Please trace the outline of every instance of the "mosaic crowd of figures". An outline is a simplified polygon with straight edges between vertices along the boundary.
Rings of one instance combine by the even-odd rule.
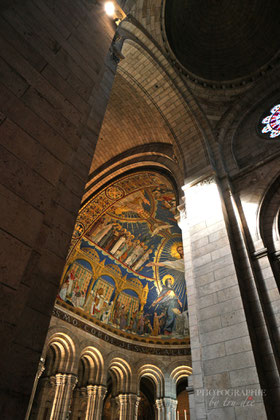
[[[181,234],[174,217],[176,209],[176,196],[170,181],[160,175],[140,172],[120,180],[103,190],[81,209],[73,236],[72,245],[62,278],[62,283],[58,298],[72,307],[78,308],[105,324],[109,324],[118,330],[123,330],[133,335],[152,336],[159,336],[163,339],[174,337],[186,337],[188,333],[188,319],[182,243]],[[99,216],[96,211],[101,206],[103,211]],[[90,220],[89,213],[93,215]]]

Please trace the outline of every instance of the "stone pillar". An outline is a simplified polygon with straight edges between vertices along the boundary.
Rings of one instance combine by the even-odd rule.
[[[50,420],[65,420],[67,417],[69,412],[71,399],[73,390],[77,382],[76,376],[71,374],[56,374],[54,379],[55,381],[55,392],[53,404],[51,413]]]
[[[163,399],[156,399],[155,404],[155,406],[156,420],[165,420],[164,417],[164,412],[165,414]]]
[[[128,412],[128,399],[126,394],[121,394],[117,396],[119,403],[119,419],[122,420],[126,420]]]
[[[181,213],[180,225],[183,236],[186,279],[188,298],[190,333],[192,357],[194,395],[195,399],[195,420],[225,418],[255,418],[265,420],[267,417],[264,406],[259,378],[249,333],[245,312],[235,265],[239,262],[233,260],[234,244],[229,236],[230,228],[227,218],[234,216],[227,214],[216,182],[214,178],[210,177],[199,183],[183,187],[185,195],[185,205]],[[248,393],[252,394],[249,402],[246,398]],[[241,395],[241,390],[245,393],[245,397]]]
[[[195,408],[194,391],[192,383],[192,376],[191,374],[188,378],[188,386],[186,389],[186,390],[188,394],[189,402],[189,406],[190,420],[196,420]]]
[[[106,387],[105,387],[101,385],[88,385],[87,388],[87,392],[88,398],[86,415],[85,420],[98,420],[101,418],[102,414],[103,401],[106,393]]]
[[[128,397],[128,402],[127,400],[128,407],[128,411],[127,409],[128,417],[126,418],[133,420],[137,420],[138,414],[138,410],[140,401],[140,397],[135,394],[130,394],[126,397]]]
[[[140,399],[136,394],[119,394],[118,396],[113,399],[112,399],[111,403],[112,409],[112,420],[137,420],[138,410]]]
[[[169,397],[165,397],[163,400],[165,415],[164,419],[167,420],[177,420],[176,418],[176,414],[177,400]]]
[[[6,199],[1,201],[1,230],[0,236],[2,262],[0,303],[1,309],[0,333],[1,337],[0,416],[7,419],[24,419],[38,365],[38,357],[44,346],[54,303],[59,286],[59,281],[83,194],[115,74],[116,64],[108,52],[115,33],[115,26],[103,10],[102,3],[89,0],[58,0],[54,3],[42,1],[36,3],[36,12],[29,14],[27,2],[1,2],[0,15],[11,32],[1,32],[1,60],[7,62],[15,77],[14,84],[22,83],[21,94],[17,96],[16,91],[11,89],[9,75],[1,73],[0,136],[2,141],[0,153],[5,163],[5,175],[0,178],[1,191],[5,191]],[[33,30],[29,38],[23,33],[19,34],[18,18],[23,28],[27,25]],[[45,42],[50,36],[57,51],[51,52]],[[18,45],[10,43],[5,37],[18,39]],[[83,48],[77,48],[78,38],[77,31],[83,43]],[[21,43],[28,52],[23,59]],[[8,143],[9,133],[16,140]],[[52,16],[51,32],[48,17]],[[69,18],[76,24],[68,26]],[[67,26],[67,40],[63,38]],[[17,108],[10,105],[17,101]],[[39,285],[44,284],[44,293]],[[96,39],[96,43],[92,43],[92,36]],[[40,155],[40,166],[36,157]],[[42,36],[42,43],[37,41]],[[18,223],[15,230],[15,219]]]
[[[30,417],[31,410],[38,383],[39,380],[41,376],[45,369],[44,362],[46,361],[42,358],[41,358],[39,363],[38,368],[33,386],[31,395],[27,411],[25,418],[25,420],[28,420]]]

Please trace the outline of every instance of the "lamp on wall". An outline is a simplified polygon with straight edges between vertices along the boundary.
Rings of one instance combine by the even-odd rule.
[[[113,19],[116,25],[119,25],[122,20],[126,17],[126,15],[119,5],[114,1],[106,1],[104,5],[104,9],[107,15]]]
[[[111,1],[107,2],[106,2],[104,7],[105,9],[106,14],[109,16],[113,16],[115,12],[115,6],[113,2]]]

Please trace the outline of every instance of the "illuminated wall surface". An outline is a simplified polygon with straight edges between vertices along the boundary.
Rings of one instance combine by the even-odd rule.
[[[67,261],[61,282],[61,286],[57,302],[94,322],[129,338],[156,338],[163,341],[186,338],[188,331],[187,303],[185,283],[181,233],[174,216],[176,212],[176,198],[172,185],[164,176],[151,172],[140,172],[120,179],[95,195],[80,211],[75,228]]]

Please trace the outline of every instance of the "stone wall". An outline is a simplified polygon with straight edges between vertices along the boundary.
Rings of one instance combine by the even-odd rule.
[[[1,48],[0,61],[1,85],[0,143],[1,153],[1,303],[1,348],[0,417],[4,419],[23,418],[42,349],[77,212],[79,207],[115,72],[115,63],[108,52],[116,28],[105,14],[102,5],[89,0],[67,1],[18,1],[2,2],[0,22]]]
[[[137,417],[137,411],[140,399],[140,382],[143,377],[151,381],[154,394],[148,395],[153,402],[155,415],[158,420],[176,420],[176,409],[177,405],[176,386],[178,381],[191,376],[190,357],[184,356],[144,354],[138,348],[138,352],[128,350],[123,346],[118,347],[98,337],[93,337],[91,333],[80,329],[66,321],[53,317],[50,326],[42,355],[43,369],[40,364],[38,372],[40,376],[37,389],[30,413],[30,420],[41,420],[46,412],[53,414],[51,418],[66,419],[70,409],[72,419],[86,418],[100,420],[102,415],[103,400],[107,392],[111,400],[111,418],[125,420],[130,420]],[[72,388],[66,389],[68,382],[72,384]],[[84,401],[86,401],[84,413],[82,415]],[[91,329],[90,322],[87,329]]]

